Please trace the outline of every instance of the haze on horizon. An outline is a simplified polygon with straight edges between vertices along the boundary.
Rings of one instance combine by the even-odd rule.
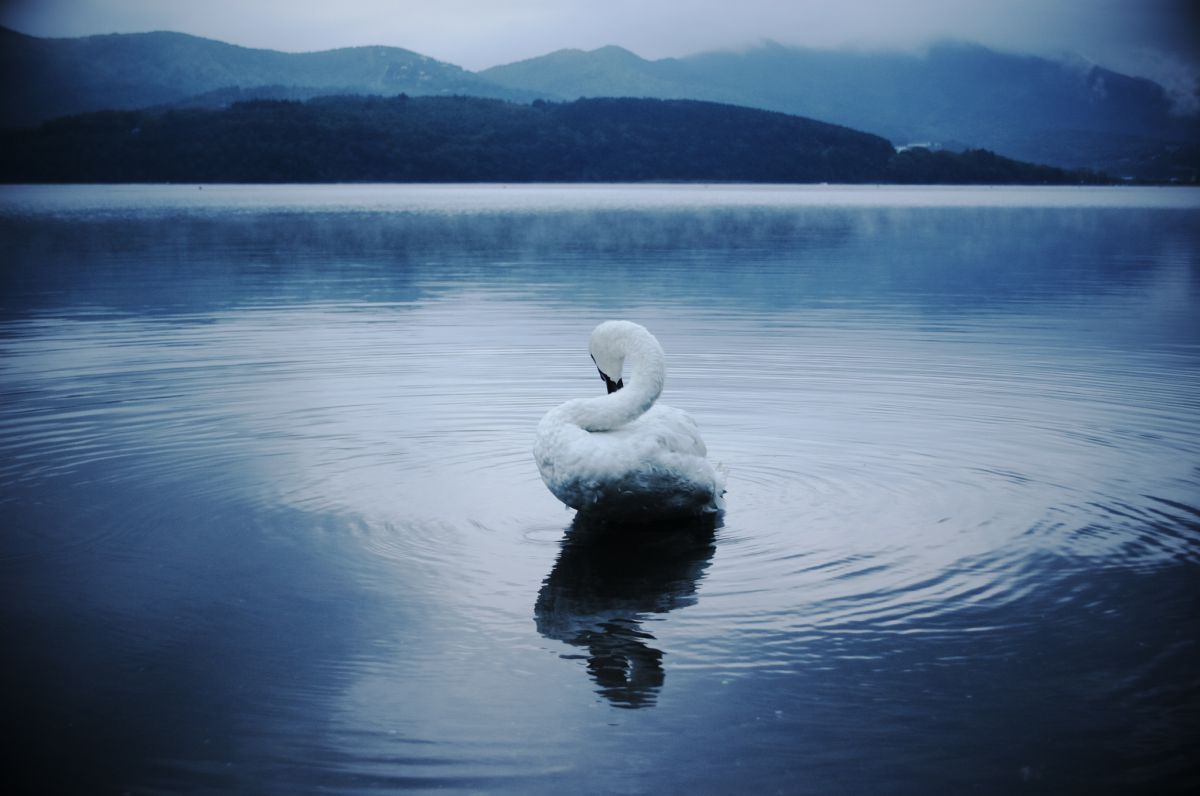
[[[615,44],[650,59],[683,56],[707,50],[741,48],[766,40],[806,47],[919,50],[938,40],[966,40],[1008,52],[1053,56],[1076,56],[1115,70],[1156,80],[1194,111],[1200,80],[1200,4],[1194,0],[913,0],[815,0],[786,4],[773,0],[610,0],[600,5],[587,0],[342,0],[337,3],[295,3],[287,0],[69,0],[0,0],[0,24],[34,36],[51,37],[172,30],[250,47],[299,52],[369,45],[398,46],[475,71],[568,48],[590,49]]]

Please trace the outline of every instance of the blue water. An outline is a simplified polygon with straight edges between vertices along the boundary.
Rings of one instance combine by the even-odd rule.
[[[137,186],[0,188],[0,539],[0,592],[9,773],[27,792],[388,792],[401,789],[521,793],[1107,793],[1194,791],[1200,783],[1200,193],[1189,189],[1004,189],[687,186]],[[664,401],[691,412],[728,477],[727,512],[715,522],[642,530],[577,526],[540,482],[530,451],[536,421],[556,403],[602,390],[585,348],[591,327],[613,316],[649,326],[669,356]]]

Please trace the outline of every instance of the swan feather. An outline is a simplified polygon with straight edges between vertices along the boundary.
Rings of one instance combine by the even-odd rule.
[[[695,421],[683,410],[655,403],[663,387],[665,368],[661,345],[645,328],[627,321],[609,321],[595,328],[588,349],[607,384],[625,382],[621,388],[604,396],[571,400],[547,412],[539,424],[533,453],[540,473],[549,490],[565,504],[591,516],[628,520],[713,513],[722,509],[723,478],[707,459],[707,450]]]

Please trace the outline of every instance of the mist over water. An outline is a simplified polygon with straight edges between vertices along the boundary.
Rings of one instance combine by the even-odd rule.
[[[0,294],[0,614],[6,640],[5,701],[19,734],[16,776],[36,789],[359,791],[407,788],[521,792],[1120,792],[1194,788],[1200,689],[1196,584],[1200,582],[1200,198],[1191,190],[658,187],[136,186],[123,188],[6,188],[0,195],[0,239],[6,250]],[[610,316],[637,320],[659,336],[669,359],[664,401],[691,412],[728,477],[727,512],[714,522],[642,530],[581,525],[541,484],[530,451],[535,426],[547,408],[601,388],[586,352],[590,328]]]

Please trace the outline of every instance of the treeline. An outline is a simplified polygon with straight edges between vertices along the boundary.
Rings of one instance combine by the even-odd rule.
[[[582,99],[574,102],[521,104],[467,97],[325,97],[305,101],[255,100],[218,110],[190,109],[98,112],[53,120],[37,128],[0,132],[0,180],[7,182],[388,182],[741,181],[745,182],[1062,183],[1098,180],[1094,176],[1020,163],[980,151],[961,154],[908,150],[898,153],[881,137],[800,117],[709,102],[641,99]]]
[[[888,169],[888,180],[895,183],[914,184],[1103,184],[1114,182],[1106,176],[1089,171],[1068,171],[1055,167],[1027,163],[1002,157],[988,150],[978,149],[961,152],[933,151],[920,147],[901,150],[891,159]]]

